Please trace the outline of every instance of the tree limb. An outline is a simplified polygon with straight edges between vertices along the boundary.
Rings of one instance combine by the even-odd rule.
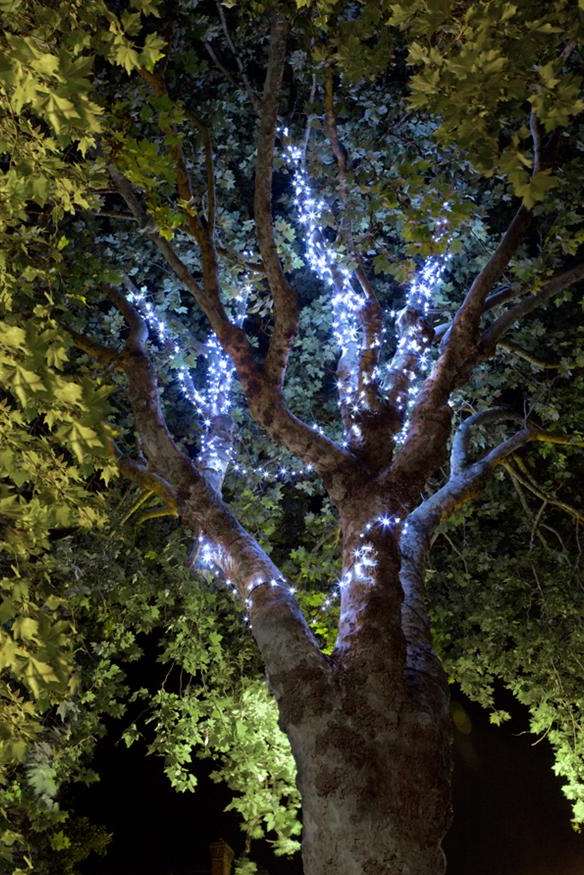
[[[411,417],[409,431],[394,464],[394,472],[399,481],[407,480],[420,491],[427,480],[440,464],[449,437],[451,416],[447,401],[454,388],[467,376],[478,361],[485,357],[479,335],[481,318],[491,289],[501,277],[520,244],[531,221],[532,213],[523,203],[518,209],[490,258],[475,278],[455,315],[451,326],[443,336],[440,355],[418,394]]]
[[[179,280],[192,294],[196,302],[208,319],[223,348],[233,361],[253,418],[275,439],[280,442],[305,462],[311,464],[321,476],[346,466],[352,457],[329,439],[315,431],[287,410],[280,387],[267,377],[264,370],[256,363],[255,354],[243,330],[229,321],[220,299],[212,253],[207,246],[206,279],[205,287],[201,287],[177,254],[173,246],[149,225],[149,219],[140,199],[129,182],[117,168],[110,166],[110,175],[131,210],[136,216]]]
[[[161,408],[156,375],[150,364],[144,344],[144,324],[137,310],[114,290],[111,297],[129,322],[130,330],[124,367],[128,380],[129,396],[139,437],[149,462],[148,469],[122,457],[119,461],[121,471],[156,492],[162,488],[164,496],[174,499],[180,519],[194,531],[202,530],[215,547],[216,562],[226,577],[234,581],[242,599],[249,601],[254,634],[266,663],[276,697],[281,694],[283,686],[293,682],[291,668],[312,660],[322,673],[327,665],[299,608],[280,572],[251,535],[241,525],[217,493],[171,436]]]
[[[550,370],[558,370],[563,366],[559,363],[555,363],[549,362],[537,356],[514,343],[507,341],[500,341],[498,344],[498,349],[509,353],[528,362],[536,368]]]
[[[523,417],[516,413],[503,408],[492,408],[477,413],[463,420],[453,435],[450,460],[450,473],[458,476],[469,464],[468,453],[471,431],[477,426],[508,420],[524,421]]]
[[[117,351],[101,345],[84,335],[78,333],[68,327],[63,326],[71,338],[75,346],[102,364],[108,366],[112,366],[117,369],[121,369],[122,365],[121,362],[122,358],[121,354]]]
[[[274,304],[274,328],[270,339],[265,368],[266,374],[280,388],[283,384],[291,345],[297,330],[298,319],[296,294],[285,277],[274,240],[272,209],[273,156],[277,119],[278,103],[286,58],[286,48],[288,25],[283,15],[275,14],[272,19],[269,56],[264,85],[258,131],[255,177],[254,209],[257,240]]]
[[[376,381],[370,378],[378,364],[381,347],[382,314],[378,299],[362,265],[361,259],[355,248],[350,219],[347,213],[349,194],[348,161],[347,150],[339,139],[334,102],[334,76],[332,68],[328,67],[325,71],[324,90],[325,128],[337,164],[339,177],[339,192],[345,211],[345,229],[349,251],[357,263],[355,274],[366,300],[359,314],[364,336],[364,345],[358,363],[358,390],[366,398],[370,411],[377,412],[381,409],[381,399]]]
[[[485,354],[489,354],[494,350],[501,337],[518,321],[568,287],[584,279],[584,261],[574,267],[554,277],[543,284],[537,293],[526,298],[513,306],[496,319],[493,323],[484,333],[481,340],[481,347]]]
[[[534,495],[546,503],[559,508],[580,522],[584,522],[584,511],[580,510],[565,502],[551,495],[537,485],[529,478],[524,477],[513,465],[511,461],[502,461],[501,465],[509,474],[525,488]]]

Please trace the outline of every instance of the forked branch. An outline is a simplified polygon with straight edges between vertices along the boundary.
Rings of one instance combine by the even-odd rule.
[[[109,295],[128,323],[129,333],[121,360],[128,382],[128,396],[132,408],[137,436],[149,462],[146,466],[122,456],[112,444],[121,472],[146,489],[160,495],[170,511],[176,511],[184,525],[193,531],[202,531],[212,550],[213,562],[236,586],[240,596],[247,603],[255,637],[262,652],[277,697],[288,683],[294,683],[294,668],[309,661],[314,662],[314,670],[325,674],[327,665],[282,574],[248,531],[244,529],[218,494],[187,455],[176,443],[169,430],[161,407],[156,375],[146,349],[147,328],[137,309],[115,289],[109,288]]]

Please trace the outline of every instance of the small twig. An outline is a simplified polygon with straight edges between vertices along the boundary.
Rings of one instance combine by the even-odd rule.
[[[245,90],[256,112],[259,113],[260,109],[260,102],[249,81],[239,54],[230,35],[224,11],[220,2],[216,3],[222,27],[228,45],[233,55],[239,70]]]
[[[580,522],[584,522],[584,512],[548,494],[543,490],[521,474],[514,468],[511,462],[504,460],[499,463],[507,470],[527,489],[543,501],[545,501],[549,504],[557,507],[572,516]]]
[[[563,366],[559,363],[552,363],[538,357],[514,343],[509,341],[505,341],[498,344],[499,349],[514,355],[525,360],[535,367],[540,369],[557,370]]]

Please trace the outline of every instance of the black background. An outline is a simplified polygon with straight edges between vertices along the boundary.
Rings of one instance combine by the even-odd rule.
[[[469,718],[469,733],[455,732],[455,821],[444,846],[449,860],[448,875],[584,875],[584,834],[575,834],[570,823],[570,807],[560,790],[560,782],[552,773],[552,752],[545,739],[534,745],[534,737],[528,734],[526,712],[512,704],[512,720],[501,728],[490,726],[486,714],[457,695]],[[236,815],[222,812],[229,799],[224,787],[210,782],[206,765],[196,765],[200,782],[197,794],[175,794],[163,774],[161,760],[146,755],[139,743],[127,750],[118,740],[122,730],[115,726],[99,747],[97,765],[102,774],[101,784],[79,791],[75,807],[115,833],[108,857],[89,859],[83,866],[84,875],[194,875],[207,867],[209,842],[224,837],[238,853],[243,845]],[[253,856],[269,875],[302,875],[300,857],[292,861],[275,858],[266,842],[255,842]],[[500,703],[509,710],[509,701]]]

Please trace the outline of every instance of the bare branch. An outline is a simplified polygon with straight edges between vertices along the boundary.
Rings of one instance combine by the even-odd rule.
[[[275,244],[272,217],[272,191],[273,161],[278,103],[286,58],[287,22],[283,16],[275,14],[272,20],[269,57],[262,100],[257,143],[254,206],[257,239],[268,282],[274,303],[274,329],[270,340],[266,363],[266,372],[276,385],[282,386],[285,375],[291,343],[296,333],[298,317],[296,295],[285,277]]]
[[[498,344],[498,349],[509,353],[528,362],[535,367],[540,369],[557,370],[563,366],[559,363],[551,363],[535,355],[514,343],[507,341],[500,341]]]
[[[210,132],[207,132],[205,139],[205,160],[207,180],[207,225],[210,236],[213,236],[215,227],[216,215],[216,195],[213,145]]]
[[[205,48],[211,59],[217,68],[225,77],[229,81],[238,89],[239,84],[234,76],[225,66],[218,57],[211,44],[207,40],[204,43]]]
[[[510,461],[502,461],[501,465],[509,474],[525,488],[534,495],[546,503],[559,508],[580,522],[584,522],[584,510],[580,510],[548,493],[535,484],[531,478],[524,477]]]
[[[145,466],[122,454],[113,442],[111,444],[111,453],[115,456],[120,472],[127,478],[138,484],[145,492],[145,498],[140,503],[153,493],[159,496],[167,506],[172,506],[176,507],[176,496],[173,487],[159,475]]]
[[[481,347],[488,355],[492,352],[503,335],[518,321],[565,289],[584,279],[584,262],[583,262],[549,280],[541,286],[538,292],[521,301],[498,317],[490,327],[485,331],[481,340]]]
[[[518,285],[505,285],[488,295],[483,310],[484,314],[485,313],[497,306],[507,302],[509,300],[524,292],[524,288]]]
[[[305,164],[312,126],[311,123],[314,115],[308,114],[307,116],[303,140],[302,157],[303,164]],[[316,92],[316,74],[314,72],[312,78],[311,88],[309,96],[309,103],[310,105],[314,103]]]
[[[475,427],[507,420],[523,421],[523,417],[516,413],[503,408],[492,408],[473,415],[462,421],[453,436],[451,449],[450,466],[451,474],[460,474],[469,464],[468,453],[471,432]]]
[[[520,285],[516,284],[512,285],[505,285],[495,291],[486,298],[483,310],[483,314],[515,297],[525,293],[526,289]],[[447,342],[447,336],[452,326],[452,322],[446,322],[434,326],[434,342],[439,343]]]
[[[339,173],[339,189],[342,200],[346,203],[348,196],[348,179],[347,174],[348,168],[347,151],[340,141],[338,134],[334,104],[334,87],[333,83],[334,75],[332,68],[328,67],[325,72],[324,87],[325,124],[328,137],[334,155],[336,160]]]
[[[196,301],[207,317],[217,334],[222,327],[230,324],[217,294],[210,293],[199,284],[169,241],[164,239],[157,231],[140,198],[129,181],[114,165],[110,165],[109,172],[114,183],[141,227],[142,231],[156,246],[177,277],[192,294]]]
[[[205,144],[208,196],[208,209],[213,221],[211,224],[202,222],[198,216],[194,204],[192,181],[184,157],[180,140],[176,127],[170,123],[161,124],[161,129],[164,133],[173,135],[170,150],[174,162],[178,195],[181,199],[186,221],[186,226],[199,245],[203,246],[213,226],[215,207],[215,197],[213,155],[210,133],[204,124],[191,113],[187,114],[205,136]],[[157,96],[169,96],[165,81],[159,74],[149,72],[144,68],[140,68],[139,73]]]
[[[256,112],[260,113],[260,103],[259,99],[251,85],[247,76],[240,56],[234,44],[229,31],[226,18],[222,4],[218,1],[216,4],[222,27],[228,45],[234,57],[246,92]]]

